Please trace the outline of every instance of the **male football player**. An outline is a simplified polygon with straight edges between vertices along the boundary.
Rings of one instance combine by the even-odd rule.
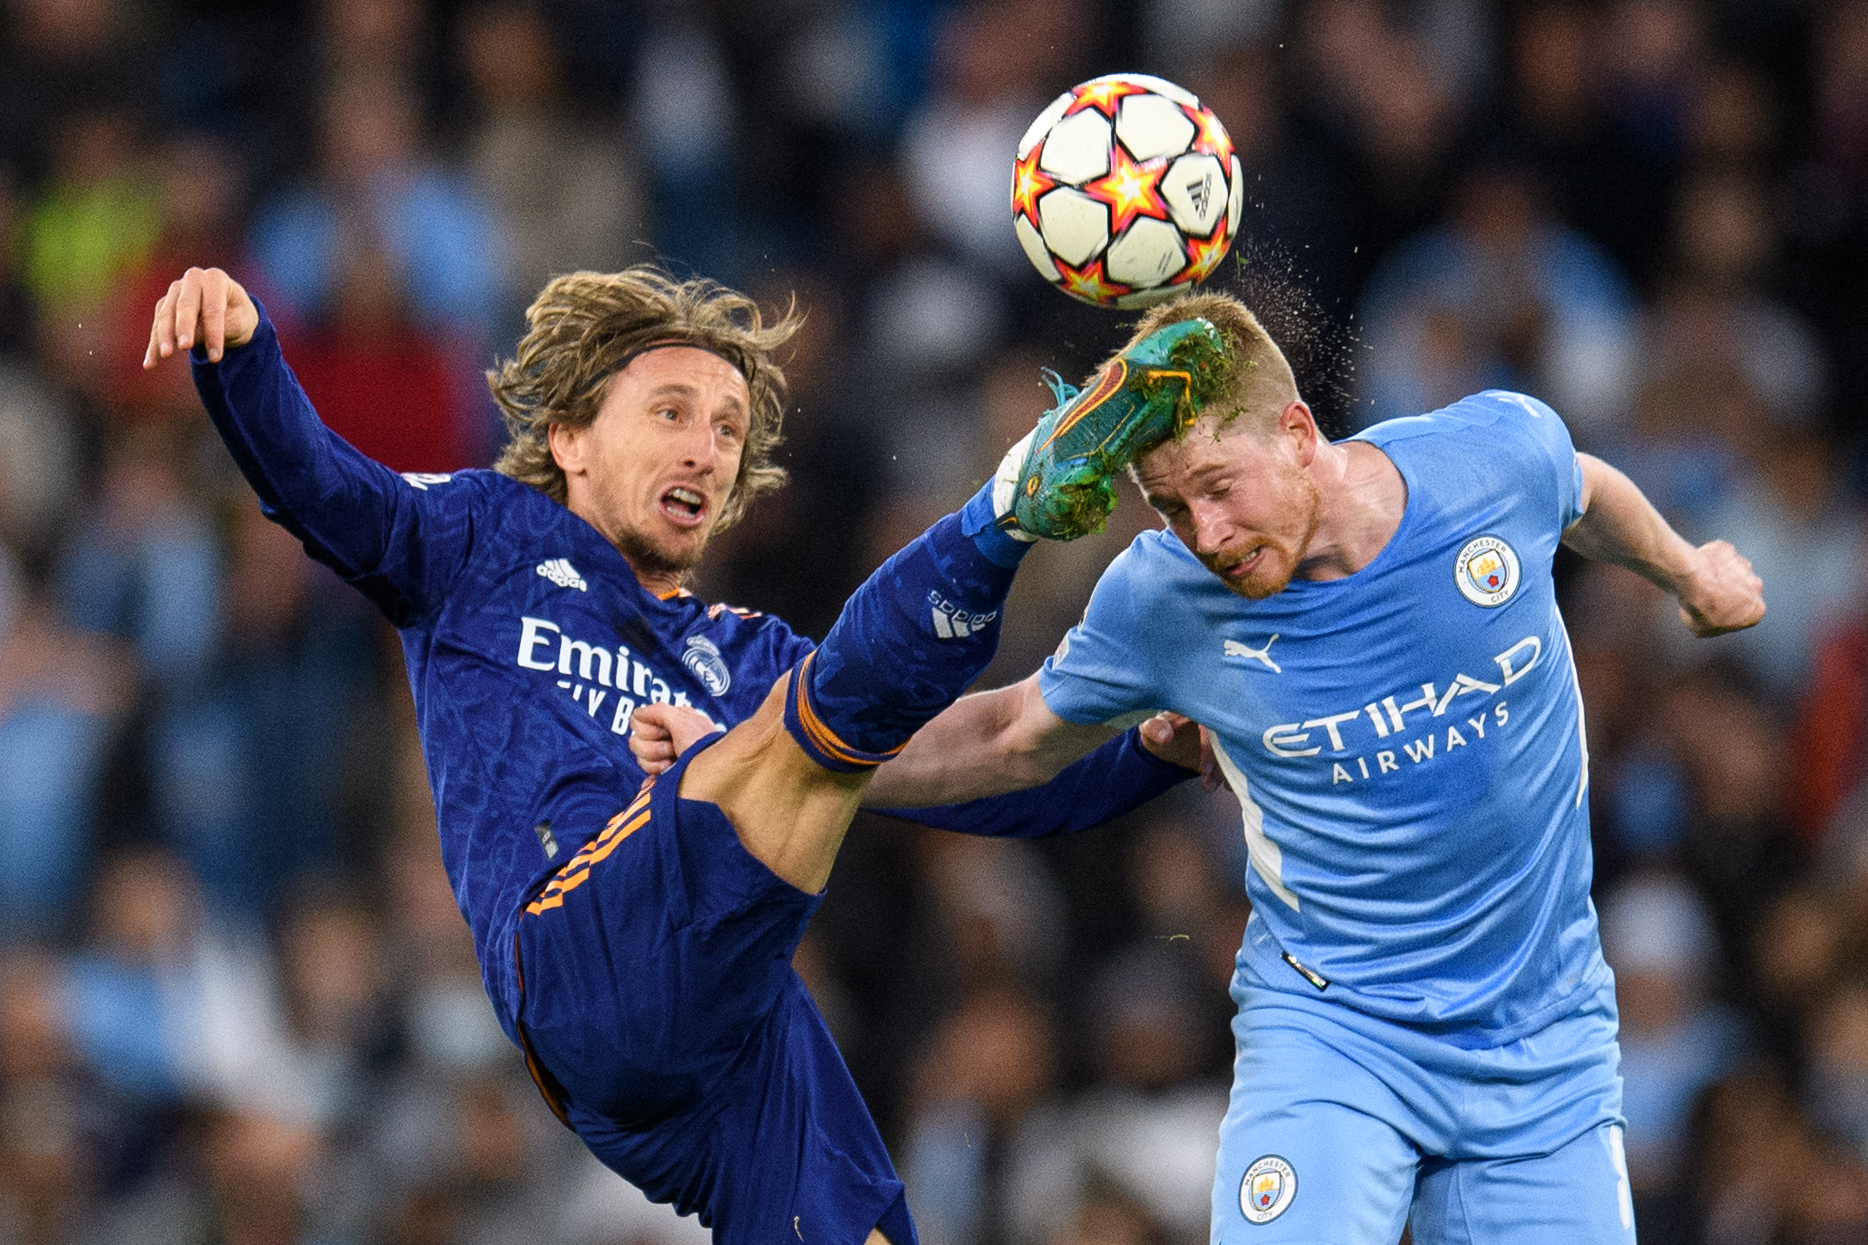
[[[1729,543],[1687,544],[1618,470],[1574,448],[1558,414],[1534,398],[1495,390],[1331,444],[1321,436],[1282,355],[1241,303],[1203,294],[1160,307],[1141,320],[1138,338],[1188,316],[1212,321],[1233,343],[1232,387],[1188,430],[1139,455],[1133,472],[1167,529],[1143,534],[1102,575],[1085,618],[1035,676],[1011,687],[965,698],[923,730],[878,779],[871,796],[914,803],[959,761],[978,776],[973,796],[1039,780],[1101,737],[1102,725],[1165,707],[1203,723],[1243,811],[1253,911],[1235,970],[1236,1081],[1220,1138],[1212,1240],[1239,1243],[1394,1242],[1408,1222],[1416,1245],[1633,1242],[1632,1204],[1623,1157],[1613,977],[1601,954],[1592,905],[1584,710],[1550,572],[1557,543],[1635,571],[1676,597],[1685,624],[1700,637],[1754,625],[1764,613],[1760,581]]]
[[[1006,590],[1033,534],[1067,537],[1097,525],[1113,500],[1107,476],[1217,393],[1225,355],[1212,326],[1185,321],[1113,359],[1097,388],[1050,412],[977,497],[893,557],[857,592],[820,648],[768,618],[702,605],[680,587],[711,533],[780,475],[770,464],[785,388],[769,354],[792,326],[767,326],[742,295],[642,268],[555,278],[535,302],[516,357],[491,378],[512,434],[498,471],[398,477],[325,430],[292,375],[264,311],[223,271],[190,269],[157,304],[145,365],[188,349],[203,404],[268,514],[373,600],[401,631],[449,877],[473,934],[493,1008],[553,1109],[600,1158],[656,1199],[701,1216],[721,1242],[913,1242],[901,1184],[818,1013],[789,964],[872,770],[968,685],[991,658]],[[1045,787],[918,818],[986,833],[1049,833],[1119,814],[1185,775],[1108,730],[1102,751]],[[634,715],[656,704],[696,706],[732,729],[648,784],[625,744]]]

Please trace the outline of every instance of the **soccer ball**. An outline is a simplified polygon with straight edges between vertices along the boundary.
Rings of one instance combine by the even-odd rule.
[[[1241,170],[1230,139],[1217,117],[1190,92],[1160,78],[1141,74],[1115,74],[1092,79],[1059,96],[1034,120],[1019,144],[1010,191],[1013,223],[1024,252],[1043,276],[1071,296],[1092,304],[1130,309],[1161,302],[1209,275],[1222,259],[1238,229],[1242,206]]]

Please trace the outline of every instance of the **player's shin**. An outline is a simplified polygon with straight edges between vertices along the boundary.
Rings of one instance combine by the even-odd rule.
[[[809,756],[828,769],[854,773],[875,766],[898,752],[910,735],[953,701],[981,674],[995,652],[1003,603],[1028,544],[1013,539],[994,526],[991,482],[958,514],[945,517],[887,561],[852,595],[823,644],[793,672],[787,689],[786,726]]]

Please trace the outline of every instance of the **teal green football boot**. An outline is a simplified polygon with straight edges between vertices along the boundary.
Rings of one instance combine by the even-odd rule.
[[[1230,355],[1219,329],[1202,317],[1167,324],[1108,362],[1091,388],[1080,393],[1052,379],[1059,404],[1045,415],[1028,438],[1016,478],[1000,477],[1012,485],[1010,505],[996,504],[1000,527],[1016,537],[1067,540],[1102,531],[1117,502],[1111,478],[1140,454],[1189,427],[1203,407],[1224,391]]]

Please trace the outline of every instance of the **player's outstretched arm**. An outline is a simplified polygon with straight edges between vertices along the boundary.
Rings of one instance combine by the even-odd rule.
[[[1578,453],[1583,479],[1581,502],[1584,514],[1564,532],[1563,542],[1584,556],[1630,569],[1677,597],[1683,622],[1698,636],[1707,637],[1754,626],[1766,613],[1761,581],[1748,561],[1727,541],[1716,540],[1696,547],[1677,534],[1626,475],[1598,458]]]
[[[310,553],[361,587],[399,625],[443,586],[459,561],[433,540],[416,549],[423,508],[418,490],[326,429],[281,354],[277,336],[262,309],[239,283],[220,269],[191,268],[157,301],[143,363],[149,369],[178,354],[191,355],[195,384],[212,421],[267,514],[303,541]]]
[[[1038,837],[1079,832],[1121,817],[1199,773],[1210,791],[1218,786],[1217,768],[1200,726],[1179,715],[1164,712],[1092,749],[1041,784],[979,797],[981,765],[961,763],[924,776],[919,793],[940,792],[941,803],[917,805],[901,802],[912,785],[894,780],[898,762],[884,764],[863,794],[861,806],[932,827],[990,837]],[[628,746],[645,772],[656,775],[670,768],[684,751],[721,728],[692,707],[656,704],[641,707],[633,718]],[[939,765],[942,753],[921,753],[912,743],[910,765],[918,767],[924,759]]]
[[[1071,723],[1052,712],[1043,700],[1035,674],[1016,684],[964,697],[927,724],[879,774],[863,803],[878,807],[908,807],[958,803],[1027,788],[1047,782],[1070,764],[1121,732],[1111,726]]]

